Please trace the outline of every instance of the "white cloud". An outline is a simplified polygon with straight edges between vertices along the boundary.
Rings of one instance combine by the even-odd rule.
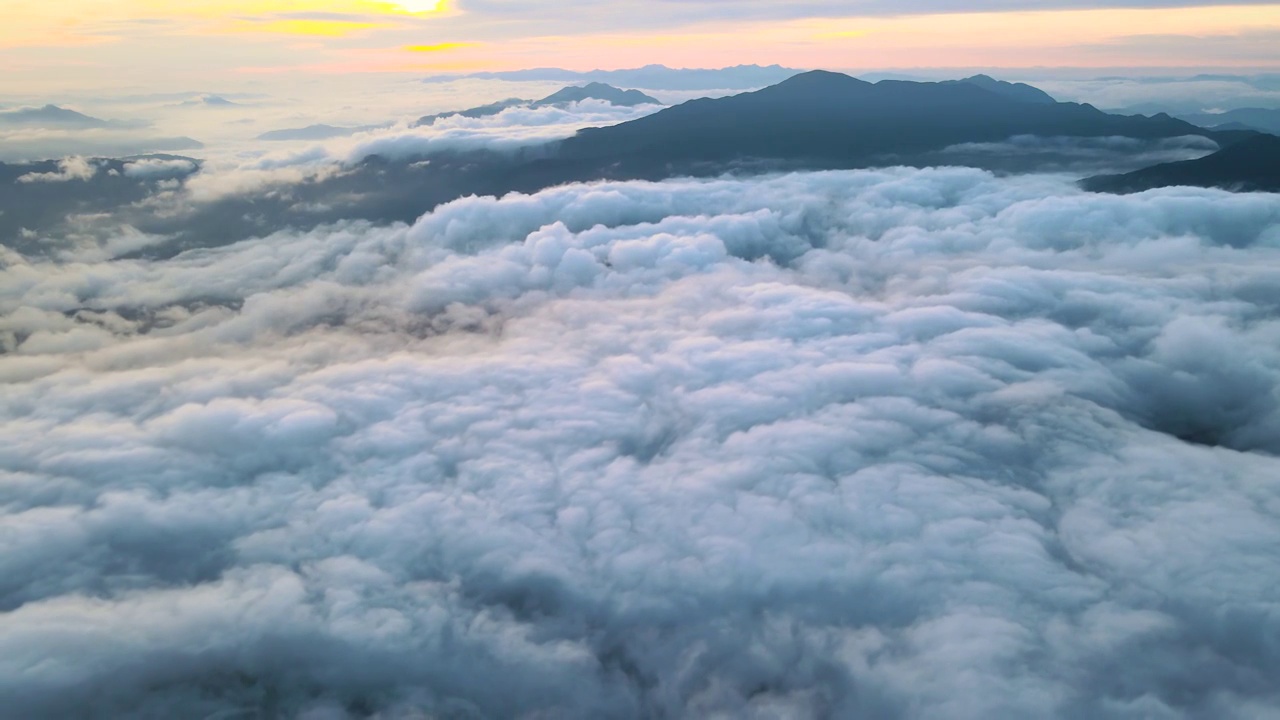
[[[189,174],[198,168],[197,164],[190,160],[179,158],[168,159],[158,158],[144,158],[127,163],[124,167],[124,175],[131,178],[148,179],[171,179]]]
[[[1002,160],[1026,163],[1044,172],[1056,170],[1085,176],[1117,172],[1126,172],[1162,163],[1175,162],[1201,158],[1219,149],[1217,142],[1202,136],[1188,136],[1148,140],[1118,136],[1087,138],[1081,137],[1020,135],[1001,142],[987,143],[967,143],[950,146],[941,151],[942,158],[961,164],[976,161],[987,167]]]
[[[997,178],[977,170],[889,170],[656,183],[603,183],[445,204],[410,227],[352,224],[279,235],[162,260],[8,260],[0,272],[1,426],[0,687],[14,715],[380,717],[1264,717],[1279,707],[1275,556],[1279,555],[1280,205],[1273,196],[1176,189],[1122,197],[1086,194],[1057,177]]]
[[[92,179],[98,169],[96,165],[83,157],[76,156],[65,158],[58,162],[58,172],[34,173],[28,173],[17,178],[17,183],[43,183],[66,182],[75,180],[86,181]]]
[[[199,173],[186,182],[186,198],[198,202],[209,202],[230,196],[267,190],[287,192],[288,186],[322,179],[375,155],[394,161],[410,160],[441,152],[483,150],[507,152],[536,148],[570,136],[582,128],[611,125],[638,118],[659,110],[661,106],[618,107],[602,101],[588,100],[565,107],[511,108],[496,115],[480,118],[455,116],[442,119],[430,126],[411,127],[406,123],[320,143],[308,142],[281,143],[286,149],[265,153],[259,153],[250,158],[222,158],[206,163]]]

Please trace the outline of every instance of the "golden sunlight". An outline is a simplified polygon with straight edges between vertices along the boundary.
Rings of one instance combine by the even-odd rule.
[[[475,46],[474,43],[450,42],[427,45],[413,45],[404,47],[404,51],[419,53],[424,53],[441,52]]]
[[[407,12],[415,14],[421,14],[437,12],[443,9],[444,4],[443,0],[396,0],[395,4]]]

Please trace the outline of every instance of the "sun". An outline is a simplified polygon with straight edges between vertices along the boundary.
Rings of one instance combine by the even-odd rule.
[[[407,12],[416,14],[437,12],[442,9],[445,3],[444,0],[396,0],[395,4]]]

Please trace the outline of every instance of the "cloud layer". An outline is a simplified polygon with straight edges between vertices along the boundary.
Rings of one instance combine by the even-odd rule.
[[[404,227],[350,223],[262,238],[154,262],[71,255],[41,261],[9,252],[0,263],[0,513],[0,689],[6,717],[490,717],[1265,718],[1278,712],[1280,508],[1280,203],[1272,196],[1175,189],[1123,197],[1084,194],[1056,176],[1003,179],[976,170],[893,170],[714,180],[574,185],[527,196],[459,199]]]
[[[15,180],[19,183],[46,183],[67,182],[75,180],[84,181],[92,180],[97,171],[96,165],[83,157],[76,156],[65,158],[59,161],[57,172],[35,172],[22,175]]]
[[[230,196],[262,191],[266,188],[281,188],[330,175],[375,156],[393,162],[409,162],[439,153],[477,151],[508,153],[531,151],[568,137],[583,128],[608,126],[636,119],[660,110],[658,105],[623,107],[596,100],[588,100],[559,107],[514,107],[494,115],[480,118],[457,116],[446,117],[429,126],[412,127],[404,123],[319,142],[305,141],[281,142],[285,149],[253,153],[253,157],[218,158],[202,167],[201,172],[188,180],[181,201],[209,202]]]

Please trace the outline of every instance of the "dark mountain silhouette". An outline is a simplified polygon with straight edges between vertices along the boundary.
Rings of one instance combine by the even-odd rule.
[[[608,175],[650,177],[677,172],[695,172],[698,165],[765,162],[797,167],[838,168],[917,162],[923,156],[957,144],[998,142],[1014,136],[1166,138],[1200,134],[1223,142],[1235,140],[1164,115],[1153,117],[1108,115],[1087,104],[1024,102],[970,83],[865,82],[839,73],[817,71],[805,73],[763,90],[724,98],[691,101],[636,120],[611,127],[584,130],[560,145],[562,159]]]
[[[316,141],[351,136],[363,132],[371,131],[385,126],[371,126],[341,127],[322,124],[318,124],[302,128],[284,129],[269,131],[258,136],[257,140],[268,141]]]
[[[1057,102],[1052,96],[1040,89],[1024,83],[1015,83],[997,80],[985,74],[981,74],[956,81],[947,81],[940,84],[957,83],[968,83],[1008,98],[1025,102],[1043,104],[1052,104]]]
[[[531,81],[575,83],[584,82],[600,82],[619,86],[663,90],[743,90],[763,87],[780,82],[804,71],[780,66],[742,65],[718,69],[675,69],[655,64],[639,68],[607,71],[601,70],[579,72],[556,68],[543,68],[505,72],[485,72],[466,75],[445,75],[428,78],[424,82],[446,82],[461,79],[483,79],[513,81]]]
[[[1179,186],[1214,187],[1239,191],[1280,192],[1280,137],[1260,134],[1225,148],[1201,159],[1157,165],[1127,174],[1092,177],[1082,181],[1082,186],[1094,192],[1132,193],[1160,187]]]
[[[476,118],[491,116],[513,107],[524,107],[535,108],[561,106],[590,99],[601,100],[614,105],[628,107],[646,104],[662,104],[661,102],[636,90],[624,90],[602,83],[590,83],[581,87],[567,87],[540,100],[535,101],[512,98],[462,111],[442,113],[425,116],[415,122],[414,126],[430,125],[442,118],[457,116]]]
[[[1232,128],[1245,128],[1273,134],[1280,134],[1280,109],[1258,108],[1240,108],[1218,113],[1185,113],[1176,115],[1181,119],[1203,127],[1221,129],[1225,126]]]

